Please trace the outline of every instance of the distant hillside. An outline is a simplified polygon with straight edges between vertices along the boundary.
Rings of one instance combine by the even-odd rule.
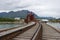
[[[55,19],[57,18],[49,17],[38,17],[41,19],[47,19],[52,20],[50,19]]]
[[[5,12],[0,13],[0,17],[3,18],[15,18],[16,17],[25,18],[30,11],[26,10],[21,10],[23,11],[15,11],[17,12],[11,11],[7,13]],[[33,13],[36,19],[37,18],[39,17],[37,15]]]
[[[17,12],[11,11],[7,13],[8,12],[1,12],[0,14],[0,18],[13,18],[17,17],[24,18],[26,17],[28,13],[29,13],[31,12],[27,10],[24,10],[20,11],[15,11]],[[44,19],[56,19],[52,17],[40,17],[36,15],[36,14],[32,12],[34,14],[35,18]]]

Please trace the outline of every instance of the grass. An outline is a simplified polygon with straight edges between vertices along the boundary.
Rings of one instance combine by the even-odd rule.
[[[17,20],[10,18],[0,18],[0,22],[13,22]]]

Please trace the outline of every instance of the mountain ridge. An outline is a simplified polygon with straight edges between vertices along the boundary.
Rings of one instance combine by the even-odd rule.
[[[26,10],[22,10],[20,11],[11,11],[7,13],[8,12],[1,12],[0,14],[0,18],[14,18],[18,17],[22,18],[26,18],[27,14],[31,12],[31,11]],[[33,13],[35,18],[42,19],[56,19],[52,17],[41,17],[37,16],[34,12],[31,13]]]
[[[7,13],[8,12],[1,12],[0,15],[1,18],[13,18],[17,17],[24,18],[26,17],[29,12],[30,14],[30,11],[26,10],[21,10],[23,11],[15,11],[17,12],[11,11]],[[35,13],[32,12],[34,14],[35,18],[39,18],[38,17]]]

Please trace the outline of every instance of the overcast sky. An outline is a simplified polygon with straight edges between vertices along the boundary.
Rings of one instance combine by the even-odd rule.
[[[59,17],[60,19],[60,0],[0,0],[0,12],[4,11],[8,11],[15,10],[13,11],[20,10],[28,10],[32,11],[39,16],[44,16],[47,17],[45,16],[49,17],[47,16],[52,17],[57,17],[58,18]]]

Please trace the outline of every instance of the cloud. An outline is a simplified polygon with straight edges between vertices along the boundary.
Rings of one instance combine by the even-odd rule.
[[[20,10],[29,10],[34,12],[39,16],[47,16],[56,17],[60,17],[60,0],[0,0],[0,11],[8,11],[15,10],[13,11]]]

